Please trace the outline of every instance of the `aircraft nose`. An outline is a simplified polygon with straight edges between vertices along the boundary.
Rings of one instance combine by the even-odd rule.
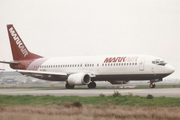
[[[166,69],[165,67],[167,73],[173,73],[175,70],[176,69],[172,66],[168,64],[165,65]]]

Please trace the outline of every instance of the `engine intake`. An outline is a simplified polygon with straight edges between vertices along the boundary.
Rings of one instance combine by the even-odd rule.
[[[77,85],[86,85],[90,83],[91,82],[91,78],[88,74],[82,73],[75,73],[77,74],[73,74],[69,75],[67,81],[70,86]]]

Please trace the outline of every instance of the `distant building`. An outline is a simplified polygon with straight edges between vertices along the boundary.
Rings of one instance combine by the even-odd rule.
[[[12,72],[6,71],[0,71],[0,83],[18,83],[27,82],[31,82],[31,79],[33,78],[28,77],[17,72],[13,72],[12,70]]]

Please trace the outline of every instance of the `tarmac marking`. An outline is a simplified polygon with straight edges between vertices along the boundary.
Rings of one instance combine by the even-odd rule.
[[[143,90],[129,90],[127,91],[120,91],[108,92],[102,93],[105,94],[111,94],[115,92],[123,93],[128,92],[141,91]]]

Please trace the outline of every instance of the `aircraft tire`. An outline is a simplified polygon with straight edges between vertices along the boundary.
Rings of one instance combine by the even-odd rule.
[[[72,86],[69,85],[67,81],[65,86],[67,90],[68,89],[74,89],[74,85]]]
[[[155,83],[152,83],[148,86],[151,88],[155,88],[156,84],[155,86]]]
[[[95,82],[91,82],[88,84],[88,88],[92,89],[95,88],[96,88],[96,83]]]

